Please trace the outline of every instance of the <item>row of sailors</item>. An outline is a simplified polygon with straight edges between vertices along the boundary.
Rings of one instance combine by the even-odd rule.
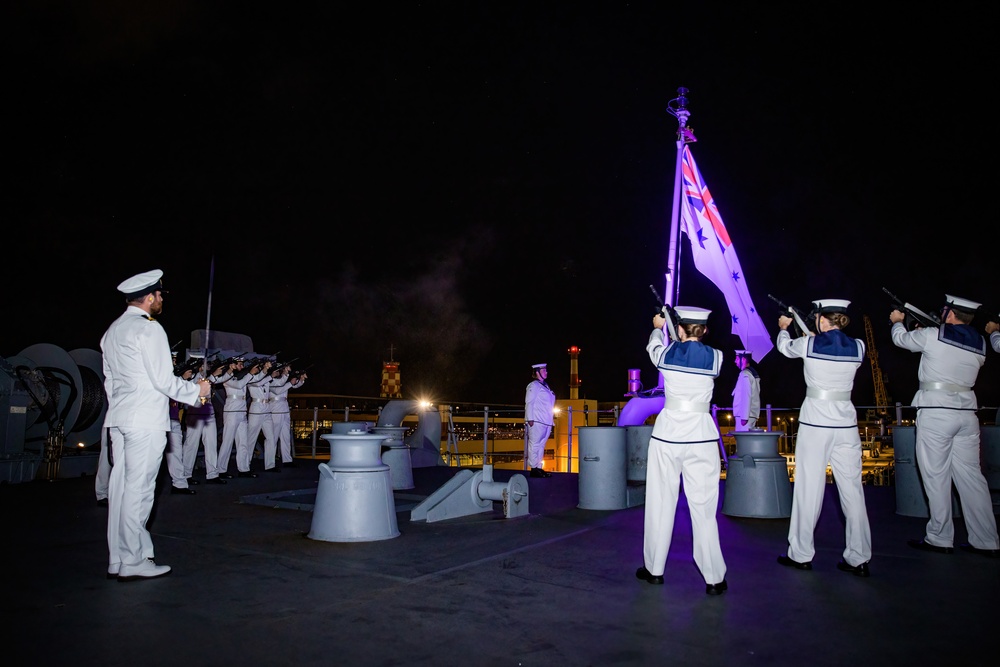
[[[293,466],[291,427],[287,396],[291,388],[300,388],[308,377],[304,371],[294,372],[288,364],[275,365],[272,360],[258,361],[251,368],[245,368],[246,361],[238,356],[206,377],[213,387],[224,386],[226,397],[223,410],[222,442],[218,443],[218,432],[214,406],[210,399],[201,405],[184,407],[184,430],[181,425],[181,406],[171,401],[171,430],[168,434],[167,466],[172,482],[172,494],[194,494],[192,476],[199,445],[203,445],[207,484],[225,484],[227,479],[258,477],[250,469],[251,460],[260,435],[264,436],[264,472],[281,472],[276,463],[277,452],[280,444],[282,466]],[[205,376],[205,371],[186,369],[180,377],[197,383]],[[235,445],[237,470],[235,475],[228,472],[229,460]]]

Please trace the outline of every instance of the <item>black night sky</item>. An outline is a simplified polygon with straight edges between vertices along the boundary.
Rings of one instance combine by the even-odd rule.
[[[392,353],[402,366],[404,395],[444,402],[520,403],[532,363],[546,360],[559,398],[568,397],[569,345],[580,346],[581,397],[618,401],[626,390],[627,369],[639,368],[648,387],[657,381],[644,349],[654,308],[648,284],[664,284],[678,122],[664,110],[680,85],[689,89],[695,157],[723,217],[766,325],[776,335],[777,312],[768,292],[806,309],[813,299],[844,298],[854,302],[849,334],[865,339],[863,314],[871,318],[878,357],[891,398],[907,404],[916,388],[916,356],[891,346],[885,288],[930,311],[949,293],[980,301],[995,315],[1000,304],[993,275],[995,211],[989,204],[995,169],[995,39],[982,3],[894,7],[873,16],[870,5],[779,3],[478,2],[370,4],[361,9],[344,3],[29,2],[2,9],[6,126],[4,207],[7,272],[0,312],[0,355],[9,357],[35,342],[97,349],[102,332],[124,307],[114,286],[134,273],[161,267],[168,293],[162,320],[172,343],[205,326],[211,276],[211,329],[249,335],[257,350],[314,364],[306,391],[377,396],[381,363]],[[688,261],[681,269],[681,303],[714,309],[708,343],[728,353],[715,400],[728,407],[736,372],[724,300]],[[764,403],[796,408],[804,393],[801,364],[774,353],[760,362]],[[992,351],[976,388],[982,406],[1000,405],[1000,362]],[[867,362],[857,374],[855,404],[874,404],[872,371]]]

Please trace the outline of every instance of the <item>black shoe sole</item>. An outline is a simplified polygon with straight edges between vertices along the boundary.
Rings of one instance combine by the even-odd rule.
[[[870,577],[870,572],[866,563],[855,567],[850,565],[845,561],[840,561],[837,565],[837,569],[844,572],[850,573],[856,576],[863,577]]]
[[[724,593],[728,588],[728,583],[724,580],[717,584],[706,584],[706,594],[711,595],[720,595]]]
[[[916,540],[910,539],[907,543],[910,547],[918,550],[935,553],[946,554],[952,554],[955,550],[951,547],[942,547],[929,544],[922,539],[920,540]]]
[[[813,570],[811,562],[798,562],[784,555],[782,555],[777,558],[777,562],[782,565],[805,571]]]
[[[636,570],[636,578],[647,583],[657,585],[661,585],[664,583],[664,579],[662,575],[653,575],[643,566]]]

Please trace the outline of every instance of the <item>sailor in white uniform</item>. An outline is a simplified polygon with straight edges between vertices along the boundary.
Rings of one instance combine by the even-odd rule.
[[[226,398],[223,409],[223,425],[222,438],[217,459],[220,479],[232,479],[233,475],[228,472],[229,461],[235,444],[237,455],[237,468],[241,471],[240,462],[245,455],[247,476],[256,476],[249,472],[249,453],[246,453],[247,423],[247,399],[246,386],[251,380],[262,378],[263,371],[257,366],[251,369],[245,369],[245,358],[237,357],[234,361],[230,377],[223,383],[226,393]]]
[[[533,380],[526,386],[525,407],[527,463],[530,470],[529,477],[551,477],[551,473],[544,470],[543,458],[545,446],[553,427],[554,417],[555,394],[547,384],[547,363],[532,364]]]
[[[250,472],[244,474],[244,462],[249,472],[250,459],[255,448],[260,434],[264,434],[264,459],[266,472],[278,472],[274,467],[275,445],[269,402],[269,386],[276,379],[271,371],[271,361],[265,363],[266,372],[258,379],[254,379],[246,386],[250,399],[248,414],[246,454],[245,462],[237,458],[240,477],[251,476]],[[271,468],[267,468],[267,461],[271,464]]]
[[[103,356],[104,387],[108,398],[108,409],[103,426],[109,428],[114,461],[109,482],[108,542],[109,548],[108,578],[129,581],[162,576],[170,573],[170,566],[155,564],[151,538],[146,526],[154,501],[156,477],[162,460],[169,423],[169,400],[173,399],[190,405],[209,395],[209,383],[189,383],[174,375],[169,344],[164,329],[154,318],[162,312],[163,295],[162,270],[153,270],[132,277],[120,284],[117,289],[124,294],[127,305],[125,312],[111,324],[102,337],[100,345]]]
[[[854,378],[865,357],[864,341],[847,336],[841,329],[851,322],[846,313],[850,301],[836,299],[813,301],[817,334],[809,334],[792,339],[787,329],[794,320],[788,315],[780,316],[776,348],[785,357],[803,359],[806,395],[799,412],[799,427],[795,452],[796,460],[787,554],[778,557],[779,564],[810,571],[815,553],[814,531],[820,515],[827,486],[826,475],[827,464],[831,467],[845,520],[845,548],[837,569],[863,577],[870,577],[871,536],[862,483],[862,450],[856,410],[851,400]]]
[[[717,519],[721,464],[718,442],[720,435],[710,410],[715,381],[721,370],[723,353],[702,343],[701,339],[707,332],[707,320],[711,311],[692,307],[676,307],[677,324],[672,325],[673,317],[665,317],[663,312],[654,316],[652,330],[646,348],[650,358],[663,377],[664,406],[657,416],[649,444],[644,522],[643,565],[636,572],[636,577],[651,584],[661,584],[671,542],[681,477],[690,512],[693,537],[693,558],[706,583],[706,592],[711,595],[720,595],[729,588],[725,578],[727,569],[721,550]],[[677,340],[667,337],[672,326],[676,330]]]
[[[897,346],[921,354],[918,370],[919,387],[911,403],[917,408],[915,452],[917,465],[928,501],[929,517],[923,539],[907,541],[912,548],[941,553],[953,553],[954,531],[951,488],[953,484],[958,493],[969,543],[959,545],[965,550],[995,558],[1000,557],[997,527],[988,485],[981,469],[980,456],[980,425],[976,415],[977,401],[973,388],[986,357],[986,341],[971,325],[979,303],[947,294],[940,327],[919,328],[908,332],[903,322],[906,314],[897,309],[890,313],[892,342]]]
[[[197,480],[189,480],[184,468],[184,431],[182,423],[181,406],[179,402],[172,400],[169,403],[169,429],[167,433],[167,445],[165,455],[167,471],[171,479],[171,494],[195,495],[196,491],[189,486],[198,484]],[[192,381],[195,372],[189,368],[184,370],[179,377],[185,381]],[[175,364],[175,375],[178,370]]]
[[[748,431],[755,428],[760,412],[760,377],[756,369],[751,366],[752,352],[744,350],[738,350],[735,354],[735,362],[740,371],[732,394],[733,398],[733,404],[734,426],[736,431]]]
[[[225,480],[221,478],[218,463],[218,429],[213,402],[211,398],[203,404],[196,405],[185,410],[185,431],[183,443],[183,464],[185,477],[191,482],[199,446],[203,446],[207,484],[226,484]],[[196,375],[195,382],[205,378],[213,386],[222,384],[230,378],[231,374],[228,366],[222,366],[212,371],[202,367]]]
[[[280,450],[282,466],[295,467],[292,449],[291,428],[289,407],[287,398],[291,388],[301,388],[307,376],[304,372],[292,374],[291,367],[287,364],[281,371],[281,381],[273,381],[269,387],[269,405],[271,413],[272,430]],[[275,467],[276,452],[271,458],[271,468]]]

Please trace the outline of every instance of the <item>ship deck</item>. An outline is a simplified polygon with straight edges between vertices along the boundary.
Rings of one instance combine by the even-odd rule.
[[[472,665],[485,666],[574,665],[800,665],[937,664],[996,665],[997,650],[991,634],[1000,592],[1000,562],[960,551],[948,556],[912,550],[905,541],[922,536],[925,519],[898,515],[892,486],[865,486],[874,547],[870,578],[862,579],[836,570],[845,538],[834,485],[829,485],[816,536],[818,550],[812,571],[788,570],[774,561],[784,551],[788,520],[718,517],[730,588],[724,596],[710,597],[692,559],[689,515],[682,496],[663,586],[651,586],[633,577],[641,558],[644,506],[598,511],[579,508],[579,476],[561,472],[548,479],[528,478],[529,515],[507,519],[498,501],[488,512],[434,522],[410,521],[409,508],[438,489],[459,469],[446,467],[414,468],[414,489],[396,493],[398,537],[373,541],[332,542],[309,539],[313,512],[306,506],[320,479],[315,461],[299,459],[297,467],[217,486],[199,485],[195,496],[172,495],[161,481],[150,525],[158,562],[174,568],[167,578],[125,583],[106,579],[106,508],[96,505],[91,477],[1,485],[0,492],[7,526],[4,553],[7,652],[14,662],[109,667],[116,665]],[[496,469],[494,479],[504,483],[515,473]],[[956,540],[965,539],[964,526],[957,519]]]

